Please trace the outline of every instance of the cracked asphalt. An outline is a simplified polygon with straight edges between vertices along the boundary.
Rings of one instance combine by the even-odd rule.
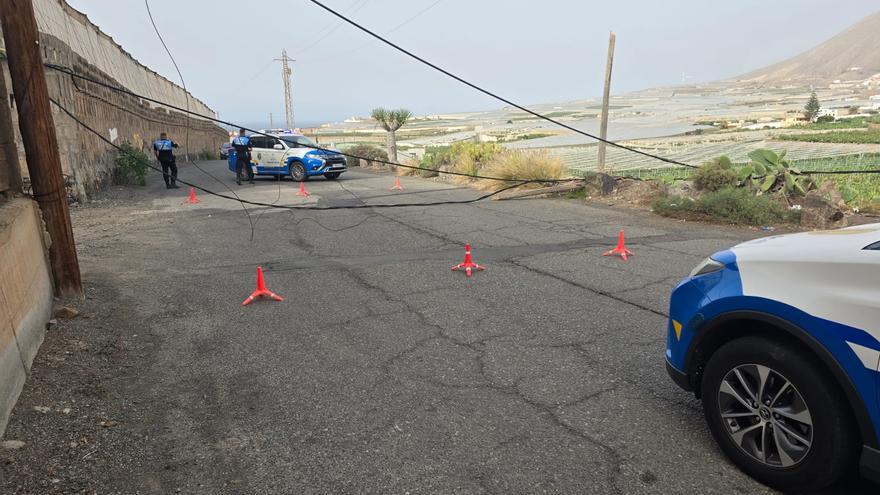
[[[0,452],[0,491],[7,493],[427,493],[752,494],[773,493],[733,468],[715,446],[705,426],[699,401],[674,386],[664,371],[665,319],[669,289],[706,255],[762,233],[756,231],[666,220],[645,212],[557,198],[423,207],[318,211],[249,208],[255,231],[238,203],[203,195],[200,205],[183,205],[186,189],[166,191],[155,174],[144,189],[113,188],[100,201],[74,209],[75,228],[88,296],[77,304],[83,315],[52,326],[4,438],[25,441],[23,449]],[[264,180],[237,189],[221,161],[204,164],[243,198],[290,205],[329,206],[471,199],[480,193],[453,184],[403,177],[404,192],[390,192],[393,176],[352,170],[339,181],[309,180],[310,198],[296,197],[296,183]],[[268,286],[286,301],[240,304],[253,289],[256,266],[264,267]],[[464,243],[471,242],[475,261],[488,267],[470,279],[448,268],[461,261]],[[628,262],[604,256],[623,227],[635,256]],[[226,188],[184,165],[181,175],[220,192]],[[837,489],[852,492],[871,489],[858,483]]]

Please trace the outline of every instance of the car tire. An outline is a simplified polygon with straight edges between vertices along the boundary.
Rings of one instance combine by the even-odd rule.
[[[299,182],[303,182],[308,180],[308,175],[305,168],[303,164],[298,162],[293,162],[290,167],[290,175],[293,181]]]
[[[329,180],[334,180],[340,177],[341,173],[342,172],[331,172],[324,174],[324,177]]]
[[[705,367],[701,386],[704,411],[710,431],[725,454],[742,470],[760,482],[783,491],[816,490],[832,484],[856,464],[859,442],[851,412],[840,388],[817,361],[804,351],[770,339],[758,337],[744,337],[728,343],[714,353]],[[764,392],[756,408],[754,398],[763,387]],[[790,433],[795,433],[810,444],[802,443]],[[736,394],[753,407],[749,411]],[[758,442],[766,448],[757,449]]]

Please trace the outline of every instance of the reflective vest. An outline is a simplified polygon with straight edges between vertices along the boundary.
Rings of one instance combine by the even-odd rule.
[[[162,152],[163,151],[172,151],[173,145],[173,141],[166,139],[159,139],[154,142],[154,148],[158,151]]]
[[[237,136],[237,137],[233,139],[232,144],[237,147],[241,146],[245,147],[249,146],[249,138],[246,136]]]

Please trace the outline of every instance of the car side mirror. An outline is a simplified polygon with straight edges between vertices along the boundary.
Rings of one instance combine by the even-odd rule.
[[[284,149],[283,145],[279,144],[276,144],[272,147],[276,150],[282,150]]]

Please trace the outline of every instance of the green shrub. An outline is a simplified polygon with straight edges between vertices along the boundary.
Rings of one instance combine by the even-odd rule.
[[[359,144],[347,148],[342,151],[347,155],[352,155],[360,158],[345,157],[349,166],[370,166],[374,161],[385,162],[389,161],[387,152],[383,149],[376,146],[365,144]]]
[[[116,176],[118,184],[127,185],[138,185],[142,186],[146,184],[145,176],[151,159],[146,153],[139,149],[133,147],[130,143],[125,142],[120,146],[120,150],[115,161],[117,166],[117,171]]]
[[[737,185],[738,181],[738,177],[729,158],[725,156],[721,156],[701,166],[693,175],[694,186],[701,191],[716,191],[726,187],[732,187]]]
[[[741,188],[725,188],[714,192],[710,192],[695,200],[678,196],[669,196],[658,199],[652,205],[655,212],[664,216],[676,217],[703,216],[725,220],[733,223],[759,226],[783,222],[790,222],[797,223],[799,219],[799,212],[791,211],[766,196],[754,196],[749,190]]]
[[[434,146],[432,147],[427,147],[418,166],[421,170],[414,173],[427,177],[431,177],[439,175],[437,171],[444,165],[449,165],[447,157],[450,146]]]
[[[833,131],[824,133],[806,134],[794,134],[778,136],[778,139],[786,141],[816,142],[825,143],[845,143],[868,144],[880,144],[880,132],[869,130],[865,131],[855,130],[848,130],[846,131]]]
[[[432,147],[427,148],[419,166],[426,171],[423,175],[437,175],[436,171],[442,168],[451,169],[456,172],[472,175],[479,174],[480,169],[494,156],[502,152],[503,148],[495,143],[458,142],[450,146]]]

